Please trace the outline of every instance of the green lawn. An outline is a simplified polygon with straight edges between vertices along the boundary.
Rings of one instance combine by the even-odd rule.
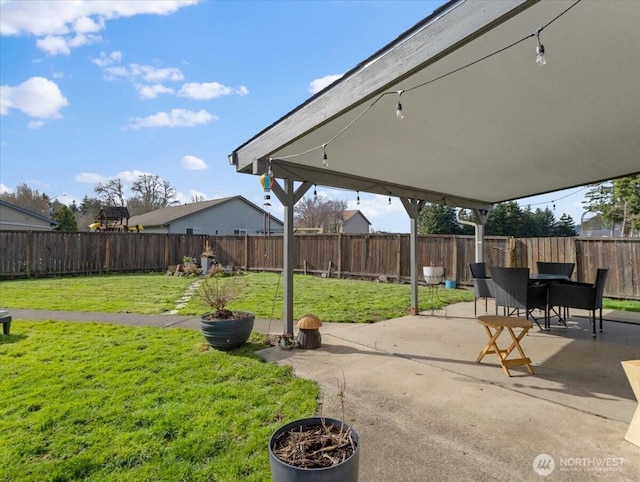
[[[12,327],[12,335],[0,338],[0,472],[2,481],[181,481],[270,481],[267,441],[271,433],[284,422],[315,413],[318,388],[314,383],[294,377],[289,369],[260,361],[253,353],[263,342],[255,333],[250,343],[241,349],[228,353],[208,349],[198,331],[180,329],[138,328],[89,323],[37,322],[17,320]]]
[[[199,279],[194,277],[172,277],[161,274],[135,274],[0,281],[0,308],[27,308],[72,311],[124,313],[157,314],[172,310],[189,285]],[[333,322],[373,322],[396,318],[408,314],[410,307],[410,286],[406,284],[380,283],[369,281],[327,278],[314,276],[294,275],[294,318],[298,319],[306,313],[314,313],[324,321]],[[247,273],[237,278],[242,287],[241,296],[230,304],[231,308],[254,312],[259,319],[282,319],[283,293],[282,278],[278,273]],[[469,289],[444,290],[440,289],[441,305],[473,300],[473,292]],[[640,312],[640,301],[605,299],[603,303],[606,309],[622,310]],[[198,296],[194,296],[178,313],[184,315],[198,315],[210,310]],[[427,288],[419,285],[419,307],[422,312],[428,310],[432,304]]]
[[[157,274],[120,274],[114,275],[84,276],[0,281],[0,307],[11,308],[118,313],[158,314],[173,309],[177,301],[194,278],[173,277]]]
[[[142,275],[112,275],[22,280],[6,280],[0,282],[0,308],[24,308],[72,311],[123,313],[158,314],[171,310],[189,285],[199,279],[194,277],[172,277],[161,274],[146,274]],[[333,322],[375,322],[407,315],[410,308],[410,285],[402,284],[343,279],[330,279],[313,276],[294,275],[294,318],[298,319],[306,313],[314,313],[324,321]],[[281,319],[283,310],[283,289],[281,276],[274,273],[247,273],[236,278],[242,287],[240,297],[230,304],[230,308],[254,312],[259,319]],[[441,290],[440,307],[449,303],[474,300],[472,291],[462,289],[454,290]],[[182,315],[198,315],[210,310],[198,296],[194,296],[188,304],[178,312]],[[419,286],[420,310],[427,310],[432,306],[426,286]]]

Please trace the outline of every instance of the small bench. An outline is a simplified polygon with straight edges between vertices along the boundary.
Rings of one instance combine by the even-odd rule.
[[[10,327],[12,319],[12,318],[7,311],[0,311],[0,322],[3,326],[3,334],[5,335],[9,335],[10,333]]]

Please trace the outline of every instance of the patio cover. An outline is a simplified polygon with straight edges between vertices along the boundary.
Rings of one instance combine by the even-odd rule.
[[[276,178],[285,180],[284,192],[277,184],[274,191],[286,207],[288,202],[295,202],[313,184],[401,197],[412,220],[423,202],[436,202],[485,212],[498,203],[634,174],[640,172],[640,54],[640,2],[633,0],[604,1],[458,0],[449,2],[310,99],[234,150],[228,159],[239,173],[260,174],[270,167]],[[536,31],[541,28],[540,39],[546,50],[547,65],[536,65]],[[397,101],[402,101],[403,120],[396,117]],[[294,194],[293,185],[297,181],[304,184]]]

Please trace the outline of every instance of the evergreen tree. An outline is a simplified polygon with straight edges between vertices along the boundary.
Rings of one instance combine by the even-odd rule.
[[[622,226],[621,232],[621,236],[632,236],[640,230],[640,174],[617,179],[613,181],[613,196],[622,211],[622,218],[621,222]]]
[[[456,211],[454,208],[445,206],[441,204],[435,204],[427,203],[421,211],[418,220],[418,234],[461,234],[460,226],[456,218]]]
[[[63,205],[53,213],[53,220],[59,224],[53,229],[59,231],[78,231],[78,226],[73,213],[69,207]]]
[[[574,221],[572,217],[566,214],[562,214],[560,218],[559,222],[552,232],[551,236],[562,237],[577,236],[578,234],[577,228]]]
[[[486,235],[523,237],[524,227],[524,214],[518,203],[514,201],[497,204],[489,215],[486,225]]]

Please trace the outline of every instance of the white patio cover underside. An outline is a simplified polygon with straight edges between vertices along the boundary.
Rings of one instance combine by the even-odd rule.
[[[545,66],[535,65],[535,37],[475,65],[415,90],[410,89],[479,59],[533,33],[575,2],[571,1],[452,1],[446,10],[408,32],[237,149],[229,157],[240,173],[261,173],[269,158],[276,177],[335,187],[436,202],[452,206],[486,208],[495,203],[545,193],[640,172],[640,2],[633,0],[600,1],[584,0],[540,33],[548,61]],[[396,119],[397,94],[379,95],[402,89],[403,120]],[[328,168],[322,165],[322,145],[327,142]]]

